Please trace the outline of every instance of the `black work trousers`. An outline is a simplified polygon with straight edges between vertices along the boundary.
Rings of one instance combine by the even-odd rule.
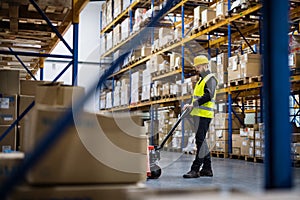
[[[211,161],[210,152],[205,138],[211,121],[211,118],[200,117],[198,116],[193,116],[194,124],[196,133],[195,137],[196,141],[196,145],[197,149],[195,159],[191,167],[191,170],[195,171],[199,171],[200,168],[203,163],[203,165],[202,169],[208,170],[211,169]]]

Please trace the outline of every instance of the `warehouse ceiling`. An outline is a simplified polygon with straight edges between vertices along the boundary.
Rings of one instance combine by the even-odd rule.
[[[47,23],[29,0],[0,0],[0,51],[2,50],[0,57],[0,68],[21,69],[22,71],[22,77],[26,76],[26,71],[18,60],[14,55],[9,55],[2,51],[16,51],[40,53],[51,53],[58,42],[58,38]],[[37,4],[46,15],[57,30],[63,35],[72,23],[72,0],[34,0]],[[41,62],[38,57],[24,56],[19,56],[20,59],[30,70],[37,71]],[[74,7],[77,12],[81,11],[85,5],[90,1],[88,0],[78,0]]]

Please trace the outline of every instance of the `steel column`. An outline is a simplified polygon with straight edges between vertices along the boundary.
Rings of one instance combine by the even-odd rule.
[[[132,9],[129,10],[129,14],[130,20],[129,18],[130,24],[130,34],[133,30],[133,14]]]
[[[231,95],[232,94],[228,93],[228,152],[231,153],[232,153],[232,113],[232,102]],[[229,23],[228,25],[228,57],[228,63],[231,56],[231,27]],[[231,3],[229,0],[228,2],[228,11],[229,13],[231,7]]]
[[[289,0],[264,0],[263,3],[263,49],[263,76],[263,86],[265,105],[265,109],[263,114],[265,126],[265,189],[284,188],[292,188],[292,176],[290,150],[291,134],[291,127],[289,123],[289,101],[290,89],[288,59],[288,34],[289,26],[288,22]]]
[[[40,80],[44,80],[44,68],[40,68]]]
[[[79,24],[77,23],[73,23],[73,60],[72,77],[72,84],[73,86],[77,86],[78,82],[77,78],[78,72],[78,38]]]
[[[182,59],[182,64],[181,79],[181,83],[184,83],[184,77],[185,79],[184,71],[184,67],[185,69],[184,63],[185,59],[184,58],[185,54],[184,49],[185,48],[183,44],[181,47]],[[182,39],[186,38],[185,37],[184,32],[184,13],[185,13],[184,9],[184,5],[182,5],[181,8],[181,19],[182,31],[181,29],[182,35]],[[182,130],[181,147],[181,148],[185,147],[183,146],[184,144],[184,135],[185,131],[184,122],[185,121],[183,118],[181,125]],[[181,103],[182,105],[183,107],[183,102]]]

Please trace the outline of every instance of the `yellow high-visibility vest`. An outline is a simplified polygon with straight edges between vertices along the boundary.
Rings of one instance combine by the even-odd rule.
[[[212,100],[196,107],[194,106],[192,111],[191,114],[193,116],[197,116],[209,118],[213,118],[214,116],[214,109],[215,103],[216,93],[214,90],[214,96]],[[192,103],[203,96],[204,94],[204,90],[206,82],[211,78],[215,76],[213,74],[209,74],[203,78],[203,80],[201,79],[197,82],[196,87],[195,85],[192,101]]]

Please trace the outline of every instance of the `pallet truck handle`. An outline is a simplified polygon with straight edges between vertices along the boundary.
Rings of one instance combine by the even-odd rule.
[[[179,117],[175,124],[173,125],[171,129],[166,136],[160,145],[155,147],[155,150],[159,150],[163,148],[163,147],[167,141],[173,134],[173,133],[183,118],[187,116],[192,110],[191,108],[186,108],[183,112]]]

